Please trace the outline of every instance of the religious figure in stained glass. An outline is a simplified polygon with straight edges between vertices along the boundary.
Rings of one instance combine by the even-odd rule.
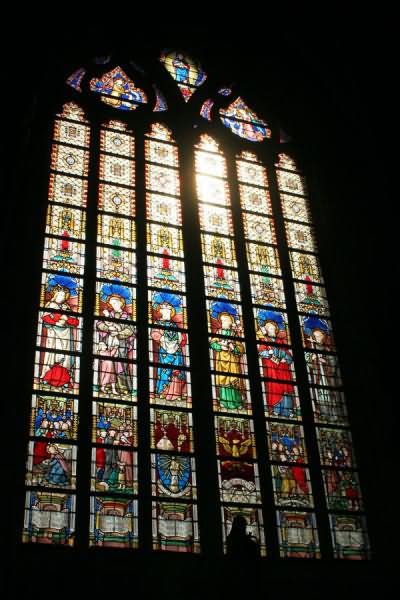
[[[48,441],[38,441],[33,443],[32,470],[32,483],[38,485],[49,487],[72,487],[72,454],[75,448],[50,441],[51,434],[47,433],[49,437]]]
[[[121,110],[134,110],[138,104],[147,102],[147,97],[143,90],[137,88],[134,84],[120,68],[116,67],[115,69],[103,75],[101,79],[92,79],[90,83],[90,89],[94,92],[102,94],[101,100],[108,105]]]
[[[221,120],[224,125],[237,135],[250,141],[259,142],[268,137],[271,137],[271,132],[267,127],[265,122],[258,118],[256,114],[252,111],[249,108],[239,96],[227,109],[220,109]]]
[[[59,285],[55,285],[52,290],[50,299],[46,306],[46,310],[41,315],[42,325],[40,345],[49,351],[44,354],[40,376],[40,380],[44,385],[56,388],[72,388],[73,377],[74,355],[67,354],[70,352],[76,350],[76,329],[79,324],[79,318],[65,313],[70,309],[66,302],[70,294],[68,289]]]
[[[216,379],[216,383],[218,390],[219,401],[224,408],[231,409],[242,408],[244,403],[244,388],[242,380],[239,376],[242,372],[241,358],[245,351],[244,346],[240,341],[221,337],[212,337],[210,345],[214,353],[215,363],[214,367],[217,372]],[[239,318],[236,306],[228,302],[219,301],[211,302],[211,318],[216,321],[216,326],[212,328],[214,333],[220,336],[237,336],[242,335]]]
[[[177,329],[182,325],[182,301],[178,295],[167,292],[154,292],[152,299],[152,304],[156,317],[155,323],[169,328],[157,328],[152,330],[151,335],[154,345],[154,354],[158,363],[156,379],[156,394],[164,399],[171,400],[179,399],[186,395],[186,372],[180,368],[186,364],[183,350],[187,342],[187,335]]]
[[[267,379],[264,383],[266,391],[267,404],[270,411],[273,415],[289,418],[294,416],[295,406],[295,390],[292,381],[292,374],[290,366],[293,361],[291,354],[285,346],[287,344],[286,329],[282,314],[269,309],[258,309],[257,319],[258,323],[257,337],[259,342],[258,351],[261,361],[263,376]]]

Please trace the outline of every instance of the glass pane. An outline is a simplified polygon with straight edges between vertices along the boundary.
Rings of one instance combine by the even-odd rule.
[[[39,311],[38,326],[36,344],[41,347],[54,350],[62,350],[74,352],[81,350],[82,328],[82,319],[67,313],[61,312],[62,309],[69,309],[68,304],[53,301],[48,303],[48,311]],[[65,294],[63,290],[56,293],[56,299],[60,300]]]
[[[314,513],[306,513],[294,511],[277,511],[277,520],[280,551],[280,556],[286,558],[320,558],[320,553],[316,521]]]
[[[209,331],[214,334],[239,337],[244,337],[243,327],[242,310],[240,304],[234,304],[224,299],[218,300],[206,300],[207,309],[208,327]],[[237,353],[243,352],[238,348]]]
[[[271,460],[279,462],[286,462],[299,464],[308,461],[306,452],[303,427],[299,424],[295,424],[272,422],[267,421],[267,435],[269,451]]]
[[[114,445],[108,446],[92,448],[91,490],[110,493],[127,494],[137,493],[137,453],[127,449],[126,447],[118,447],[114,444],[122,445],[124,440],[121,437],[113,442]]]
[[[241,207],[243,211],[251,211],[263,215],[272,213],[271,203],[269,193],[266,189],[258,188],[248,185],[241,184],[239,186]]]
[[[71,238],[77,238],[84,239],[85,235],[85,221],[86,215],[80,210],[64,206],[61,206],[51,203],[48,207],[46,223],[46,233],[55,236],[62,236],[66,239]]]
[[[282,308],[286,308],[286,303],[283,285],[283,280],[272,277],[267,274],[263,275],[250,273],[250,280],[252,296],[252,300],[254,304],[262,305],[271,307]]]
[[[94,329],[93,353],[106,357],[114,358],[131,361],[136,359],[136,327],[127,319],[128,315],[124,315],[126,320],[124,321],[94,320]],[[124,319],[122,312],[117,318]],[[107,316],[115,316],[116,312],[114,315],[110,314]],[[108,359],[103,359],[105,363]]]
[[[153,223],[149,223],[147,226],[147,251],[162,254],[167,249],[168,255],[183,258],[183,245],[181,229],[173,227],[168,227],[165,225],[160,225]]]
[[[44,269],[66,272],[73,274],[83,274],[85,254],[85,248],[84,244],[75,241],[71,241],[67,235],[61,238],[45,238],[43,260],[43,265]]]
[[[159,363],[164,366],[164,375],[166,380],[170,380],[173,371],[175,367],[189,366],[189,356],[188,337],[186,333],[174,329],[154,328],[150,328],[149,335],[149,358],[150,362]]]
[[[153,549],[166,551],[192,553],[196,553],[200,551],[197,513],[197,507],[193,504],[175,503],[159,501],[153,503],[153,516],[152,520],[153,540]]]
[[[309,212],[308,204],[308,200],[301,198],[281,193],[280,195],[283,214],[285,219],[289,219],[295,221],[312,224],[311,216]]]
[[[201,234],[202,250],[203,261],[213,263],[217,262],[219,264],[230,266],[237,267],[234,241],[232,239],[223,237],[217,235]]]
[[[126,126],[119,122],[121,127],[121,131],[113,131],[105,129],[101,129],[100,134],[100,148],[102,152],[115,154],[132,158],[134,157],[134,137],[122,132]],[[117,122],[111,122],[109,126],[115,126]]]
[[[55,171],[60,171],[68,174],[72,174],[80,176],[88,176],[88,164],[89,156],[88,151],[60,144],[52,144],[51,169]]]
[[[23,542],[31,542],[47,544],[66,545],[72,546],[74,544],[75,524],[75,511],[76,499],[75,495],[60,493],[56,493],[45,491],[34,490],[26,492],[24,525],[22,537]]]
[[[63,352],[61,348],[55,347],[53,352],[36,351],[35,356],[34,379],[34,389],[38,389],[47,391],[77,393],[79,389],[79,370],[80,358]]]
[[[125,250],[120,249],[117,239],[112,248],[101,246],[97,247],[96,273],[98,278],[123,282],[131,284],[136,282],[136,260],[135,253]]]
[[[90,546],[95,546],[123,548],[133,548],[137,547],[138,541],[138,514],[137,501],[126,497],[108,497],[92,496],[90,500]]]
[[[111,359],[110,350],[101,350],[99,353],[103,358],[95,358],[93,362],[93,396],[114,399],[132,402],[137,402],[137,388],[136,365],[133,363],[124,362],[113,356]]]
[[[89,127],[78,123],[72,123],[69,121],[55,119],[54,126],[53,137],[54,141],[66,143],[74,146],[89,147],[90,131]]]
[[[277,175],[279,190],[301,195],[306,195],[306,189],[304,179],[298,174],[292,172],[288,172],[280,170],[276,170]]]
[[[222,457],[227,457],[249,459],[256,458],[256,450],[254,437],[253,424],[253,420],[235,417],[219,416],[215,416],[215,428],[217,444],[217,454]]]
[[[183,261],[174,260],[169,258],[168,250],[164,250],[162,258],[161,256],[148,255],[147,259],[148,263],[147,275],[149,287],[154,287],[179,291],[186,291],[185,280],[185,269]]]
[[[51,307],[60,310],[77,312],[81,312],[82,308],[82,296],[83,288],[81,279],[64,275],[51,273],[42,273],[42,280],[40,302],[41,307]]]
[[[81,207],[85,207],[87,198],[87,180],[82,179],[59,174],[51,173],[49,181],[49,201],[56,202],[69,205],[73,205]]]
[[[122,319],[135,319],[135,307],[136,289],[131,287],[125,286],[118,283],[107,283],[96,282],[96,301],[95,314],[101,316]]]
[[[47,438],[68,439],[76,439],[78,426],[78,400],[76,399],[63,397],[39,395],[33,394],[31,404],[31,414],[30,435],[37,437]]]
[[[205,295],[239,301],[241,300],[238,276],[238,272],[235,270],[227,269],[222,266],[222,259],[217,259],[217,264],[212,266],[208,265],[203,265],[205,281]]]
[[[148,291],[149,313],[149,321],[150,323],[164,326],[172,328],[187,328],[186,303],[186,297],[181,295],[175,294],[168,291]]]
[[[196,498],[196,481],[195,462],[193,458],[182,456],[176,456],[172,454],[151,454],[152,476],[152,495],[165,496],[171,498]]]
[[[181,208],[181,203],[179,199],[170,196],[153,193],[146,193],[146,213],[148,219],[168,224],[172,223],[175,225],[182,225]]]
[[[257,464],[238,460],[218,460],[218,468],[220,492],[221,501],[228,502],[235,502],[247,504],[261,503],[261,497]]]
[[[205,204],[199,204],[200,226],[202,230],[226,235],[233,235],[233,230],[232,215],[231,210],[217,206]]]
[[[151,448],[161,450],[169,450],[177,452],[193,452],[193,444],[192,417],[191,413],[156,408],[158,409],[150,409],[151,432]]]
[[[336,425],[348,425],[347,411],[344,394],[337,390],[332,390],[321,388],[310,387],[310,391],[311,395],[315,421],[318,422]]]
[[[279,506],[291,506],[300,508],[303,507],[313,508],[313,499],[312,495],[309,470],[305,467],[283,464],[278,465],[271,465],[272,476],[273,480],[274,498],[275,504]]]
[[[241,415],[252,414],[252,406],[250,396],[248,379],[232,374],[220,374],[211,375],[213,395],[213,407],[215,412],[224,412]]]
[[[130,216],[135,216],[135,192],[134,190],[107,184],[99,183],[99,193],[98,206],[99,210]]]
[[[306,277],[306,282],[302,283],[294,282],[297,307],[300,312],[316,313],[320,315],[324,315],[328,316],[330,313],[326,292],[324,287],[312,284],[309,277]]]
[[[27,462],[26,485],[38,485],[49,488],[60,488],[67,487],[71,489],[75,489],[76,477],[76,462],[77,450],[76,446],[59,443],[49,439],[45,441],[30,441],[28,444],[28,457]]]
[[[98,225],[97,242],[99,243],[113,245],[116,252],[120,246],[124,246],[131,249],[135,248],[135,226],[134,222],[116,215],[108,215],[98,214]]]
[[[160,141],[145,139],[145,157],[146,161],[148,161],[165,165],[174,167],[178,167],[178,153],[177,149],[174,145],[170,144],[164,143]]]
[[[359,481],[357,473],[350,471],[344,471],[333,469],[324,469],[322,472],[324,482],[325,492],[329,510],[350,511],[356,511],[363,510],[363,505]]]
[[[163,405],[166,406],[191,408],[191,403],[190,372],[172,367],[165,368],[161,365],[149,367],[150,375],[150,403]]]
[[[179,196],[180,192],[180,184],[177,170],[148,163],[145,164],[146,189],[153,191]]]
[[[243,517],[246,521],[246,533],[249,534],[256,539],[260,548],[261,556],[266,556],[266,549],[262,513],[261,509],[251,507],[239,506],[227,506],[225,505],[221,507],[223,531],[224,554],[226,551],[226,540],[231,530],[233,521],[235,517]]]
[[[93,411],[92,434],[92,441],[98,444],[109,445],[117,444],[132,447],[137,445],[137,410],[136,406],[121,405],[113,402],[98,401],[92,403]]]
[[[323,279],[318,258],[314,255],[291,251],[289,251],[291,266],[294,277],[298,279],[305,279],[309,278],[312,282],[323,283]]]
[[[133,186],[135,182],[135,165],[134,161],[124,158],[104,154],[100,154],[99,176],[101,180],[129,186]]]
[[[227,338],[221,337],[212,337],[209,342],[210,344],[210,365],[212,369],[225,374],[225,387],[228,388],[235,384],[235,374],[247,374],[247,361],[245,345],[241,342]],[[218,379],[222,382],[223,377],[222,375]]]
[[[264,243],[269,243],[273,244],[276,243],[275,231],[274,224],[271,218],[244,212],[243,215],[243,220],[245,236],[248,240],[258,241]]]
[[[317,437],[320,451],[321,463],[326,466],[339,467],[356,467],[355,460],[353,453],[351,434],[348,430],[344,430],[323,428],[317,428]]]
[[[277,250],[276,248],[250,242],[246,242],[247,256],[248,263],[251,270],[257,271],[267,276],[270,275],[282,275],[280,267],[280,263]]]
[[[359,516],[347,515],[329,515],[331,528],[332,540],[335,558],[344,559],[357,560],[370,559],[371,555],[365,518]]]

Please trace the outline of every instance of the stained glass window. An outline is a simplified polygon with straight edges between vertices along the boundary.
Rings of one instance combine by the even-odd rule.
[[[364,559],[371,558],[359,472],[347,413],[344,383],[334,338],[334,324],[320,264],[306,181],[294,159],[283,153],[276,158],[273,129],[238,97],[230,103],[231,87],[216,87],[210,78],[196,108],[201,111],[183,144],[182,133],[168,113],[180,97],[149,78],[143,69],[131,61],[110,67],[110,57],[99,57],[91,67],[80,68],[64,79],[70,96],[88,107],[86,114],[75,101],[67,102],[55,117],[49,160],[50,172],[44,228],[39,300],[36,315],[26,463],[23,542],[101,548],[140,549],[193,555],[207,549],[201,536],[210,514],[219,527],[212,551],[226,551],[235,520],[241,519],[264,557]],[[181,110],[208,77],[198,62],[180,51],[163,51],[160,60],[183,96]],[[239,137],[231,148],[222,142],[231,132]],[[92,103],[97,104],[101,118],[90,118]],[[204,506],[209,497],[215,497],[212,506]]]
[[[333,550],[335,558],[363,559],[369,557],[369,545],[364,516],[362,516],[363,504],[351,436],[348,426],[347,414],[339,363],[333,338],[329,306],[319,264],[305,181],[294,160],[286,154],[280,154],[276,170],[287,243],[289,247],[298,318],[306,365],[324,486],[326,501],[329,512]],[[337,510],[343,511],[342,515],[334,514]]]

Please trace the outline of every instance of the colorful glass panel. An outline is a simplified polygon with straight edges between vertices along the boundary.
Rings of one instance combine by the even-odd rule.
[[[147,103],[147,97],[144,91],[135,86],[134,82],[128,78],[128,77],[120,67],[116,68],[103,75],[100,79],[94,78],[90,81],[90,87],[91,91],[101,94],[101,101],[114,108],[121,110],[134,110],[140,103]]]
[[[273,422],[267,421],[267,436],[270,455],[271,460],[279,462],[295,463],[299,465],[307,461],[307,455],[304,438],[304,431],[302,426],[298,424],[292,424],[280,422]]]
[[[365,518],[359,516],[349,515],[334,515],[329,515],[330,520],[332,540],[335,558],[351,560],[361,560],[370,559],[371,555]]]
[[[176,452],[193,452],[193,434],[192,417],[191,413],[158,408],[156,409],[150,409],[151,435],[151,448],[162,451],[169,450]]]
[[[226,109],[220,109],[221,121],[226,127],[230,128],[233,133],[247,140],[258,142],[263,140],[263,139],[271,137],[271,133],[265,122],[258,118],[256,114],[250,110],[243,100],[239,97]]]
[[[71,494],[34,490],[26,491],[24,525],[22,537],[23,542],[29,542],[56,545],[63,545],[72,546],[74,542],[75,526],[76,496]]]
[[[295,511],[277,511],[277,519],[279,540],[280,556],[286,558],[320,558],[320,552],[317,528],[315,514]]]
[[[170,74],[177,83],[177,84],[186,103],[190,98],[198,87],[203,84],[207,77],[199,63],[184,53],[177,51],[164,51],[159,59],[164,65],[169,74]]]
[[[26,485],[33,486],[41,486],[47,488],[65,488],[74,489],[76,481],[76,464],[77,450],[76,446],[64,444],[49,438],[44,441],[30,441],[28,444],[28,454],[26,480]]]
[[[137,411],[136,406],[123,405],[99,400],[92,403],[93,408],[92,423],[92,442],[101,445],[114,445],[114,444],[126,446],[131,448],[137,445]]]
[[[215,427],[217,447],[217,454],[222,457],[235,459],[237,458],[248,459],[252,459],[256,458],[256,450],[254,437],[253,424],[253,420],[234,417],[221,416],[219,415],[215,417]]]
[[[157,453],[151,455],[152,475],[152,491],[153,495],[167,497],[172,499],[179,498],[196,498],[196,480],[195,463],[194,459],[186,456],[170,454]]]
[[[137,453],[127,449],[130,445],[128,440],[123,436],[119,436],[119,440],[113,441],[113,445],[101,446],[92,449],[91,478],[91,490],[99,492],[116,493],[122,496],[137,493]],[[114,431],[110,428],[107,434],[111,435]]]
[[[153,527],[153,549],[156,550],[189,553],[195,553],[200,552],[197,510],[197,506],[193,504],[157,501],[153,503],[153,515],[152,519]]]
[[[123,497],[92,496],[90,502],[90,546],[94,546],[120,548],[135,548],[138,544],[138,512],[137,501],[127,497]]]
[[[129,186],[134,186],[135,170],[135,163],[130,159],[103,154],[100,154],[100,161],[99,176],[101,180]]]
[[[246,533],[251,535],[256,541],[260,549],[261,556],[266,556],[266,549],[262,513],[261,509],[239,505],[233,506],[222,505],[221,509],[223,529],[223,535],[224,551],[226,554],[226,547],[227,537],[231,531],[233,522],[236,517],[243,517],[246,522]]]
[[[182,225],[181,208],[181,204],[179,199],[170,196],[153,193],[146,193],[146,208],[147,218],[151,220],[169,224],[172,223],[176,225]]]
[[[31,414],[30,435],[36,437],[61,439],[68,440],[77,438],[78,422],[78,403],[77,399],[65,397],[49,396],[38,394],[33,394],[31,404]]]
[[[66,83],[73,88],[79,92],[82,92],[81,84],[85,74],[86,74],[86,70],[84,68],[80,68],[75,71],[67,78]]]
[[[99,184],[99,201],[98,208],[105,211],[128,216],[135,216],[135,192],[134,190],[107,184]]]

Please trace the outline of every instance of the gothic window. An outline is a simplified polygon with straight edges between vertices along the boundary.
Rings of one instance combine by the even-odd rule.
[[[165,50],[151,68],[151,76],[136,63],[116,64],[107,56],[66,75],[65,104],[55,111],[48,180],[48,196],[34,360],[26,476],[23,542],[188,553],[226,550],[227,539],[236,516],[244,518],[248,533],[257,539],[262,557],[369,559],[369,548],[363,503],[329,306],[320,265],[307,184],[289,143],[279,139],[277,124],[257,115],[240,95],[240,89],[209,77],[198,61],[179,51]],[[213,542],[203,542],[209,517],[220,529]]]

